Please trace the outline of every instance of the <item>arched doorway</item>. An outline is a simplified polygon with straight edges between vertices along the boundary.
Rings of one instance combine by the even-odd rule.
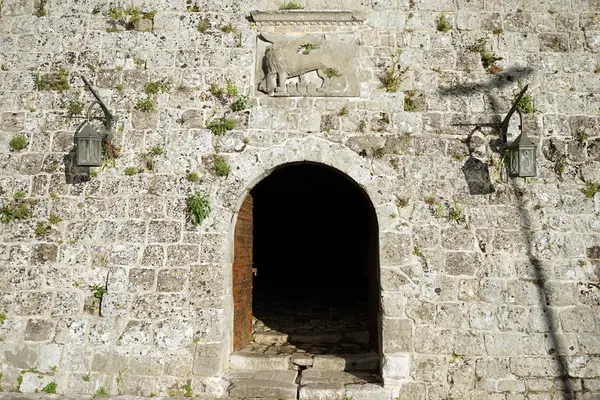
[[[309,351],[318,348],[322,353],[365,352],[380,352],[379,312],[380,308],[377,218],[372,203],[362,188],[344,174],[325,165],[313,163],[294,163],[278,167],[251,190],[239,211],[234,237],[233,287],[234,307],[234,350],[239,350],[254,339],[260,342],[265,337]]]

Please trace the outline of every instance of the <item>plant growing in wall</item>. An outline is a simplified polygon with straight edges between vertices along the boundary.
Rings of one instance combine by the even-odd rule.
[[[221,25],[220,29],[222,32],[227,33],[236,33],[237,31],[237,30],[233,25],[229,24],[226,24],[222,26]]]
[[[408,71],[408,67],[401,68],[400,59],[402,53],[402,49],[395,49],[397,50],[390,53],[391,61],[390,65],[384,66],[383,72],[379,75],[379,79],[381,83],[380,88],[386,89],[386,92],[396,92],[404,79],[404,74]]]
[[[157,157],[163,154],[164,150],[162,147],[157,145],[158,146],[153,146],[144,156],[145,165],[148,170],[152,171],[154,167],[154,161],[155,157]]]
[[[300,51],[303,55],[307,55],[310,54],[311,51],[319,48],[319,45],[310,43],[311,42],[308,42],[300,46]]]
[[[585,182],[585,188],[581,188],[580,190],[587,198],[592,199],[594,198],[596,193],[600,192],[600,183],[594,182]]]
[[[56,394],[56,390],[57,386],[55,382],[49,382],[42,390],[43,392],[51,394]]]
[[[32,214],[30,207],[35,204],[35,200],[27,199],[26,200],[24,192],[16,192],[13,199],[9,201],[5,201],[3,205],[0,209],[0,222],[7,224],[14,220],[20,221],[25,220],[31,218]]]
[[[41,75],[38,73],[35,77],[35,85],[38,91],[57,91],[61,92],[71,89],[68,81],[69,75],[69,71],[63,68],[61,68],[58,72]]]
[[[156,11],[144,11],[139,7],[131,5],[126,8],[116,7],[110,7],[108,12],[104,15],[109,18],[108,22],[112,27],[108,29],[111,33],[117,30],[116,26],[120,26],[127,30],[151,31]],[[144,20],[148,21],[151,27],[145,27],[140,24]]]
[[[245,95],[242,95],[237,98],[231,105],[231,107],[234,112],[238,112],[243,110],[247,108],[248,106],[249,96]]]
[[[281,10],[299,10],[304,9],[304,6],[303,6],[298,3],[294,1],[288,1],[290,2],[285,2],[278,8]]]
[[[535,108],[533,99],[531,95],[529,94],[524,94],[519,101],[517,105],[517,109],[518,109],[524,114],[531,114],[535,112]]]
[[[342,75],[339,70],[338,70],[334,68],[325,68],[324,67],[323,72],[327,78],[331,79],[332,78],[337,78],[342,77]]]
[[[196,226],[200,225],[209,214],[211,210],[209,201],[207,196],[203,195],[198,192],[194,192],[189,195],[187,199],[187,207],[188,211],[189,219],[192,224]]]
[[[101,170],[109,166],[116,169],[116,159],[120,156],[122,149],[121,147],[116,145],[110,140],[103,141],[103,157],[102,161]]]
[[[486,71],[492,74],[495,74],[502,71],[502,67],[498,66],[495,62],[502,60],[503,58],[495,55],[495,54],[487,49],[487,38],[480,38],[472,45],[468,47],[471,52],[479,53],[482,64]]]
[[[217,176],[226,177],[229,175],[230,171],[230,167],[227,163],[223,157],[215,155],[213,159],[214,169]]]
[[[201,33],[203,34],[207,32],[210,27],[210,23],[208,19],[209,18],[202,18],[198,24],[197,26],[197,30]]]
[[[47,16],[48,12],[46,8],[47,2],[47,0],[39,0],[35,8],[34,15],[38,17],[42,17]]]
[[[198,4],[196,0],[192,6],[188,6],[187,9],[188,12],[196,13],[201,12],[200,6]]]
[[[444,14],[441,14],[438,20],[437,25],[437,30],[445,33],[451,30],[452,26]]]
[[[226,132],[234,129],[236,125],[235,120],[226,118],[227,117],[222,117],[214,119],[207,123],[206,128],[216,135],[224,135]]]
[[[102,316],[102,301],[103,297],[107,292],[108,291],[105,286],[97,285],[90,285],[89,288],[92,293],[93,297],[98,300],[98,308],[99,316]]]
[[[12,151],[20,151],[26,148],[28,144],[27,139],[25,136],[17,135],[12,137],[9,143],[9,146]]]
[[[76,99],[72,99],[69,103],[67,107],[67,113],[69,116],[78,115],[82,114],[85,108],[84,104]]]

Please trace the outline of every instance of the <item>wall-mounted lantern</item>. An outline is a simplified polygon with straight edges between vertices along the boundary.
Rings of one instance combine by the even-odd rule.
[[[88,107],[87,120],[76,135],[76,144],[77,166],[91,166],[96,167],[102,165],[104,142],[110,140],[112,127],[113,116],[86,79],[82,75],[82,78],[87,87],[97,100]],[[90,123],[92,107],[97,104],[100,105],[104,113],[105,120],[104,122],[107,132],[103,134],[99,133]]]
[[[523,118],[522,112],[518,110],[520,118],[520,122],[519,129],[521,133],[508,147],[510,159],[509,172],[511,176],[526,177],[533,177],[537,176],[537,160],[536,143],[526,135],[522,128]]]
[[[103,135],[97,132],[89,122],[92,106],[98,103],[94,102],[88,109],[88,119],[76,136],[77,162],[77,166],[89,166],[94,167],[101,166],[103,154],[103,144],[106,135]]]
[[[501,123],[452,124],[455,126],[475,126],[478,128],[486,126],[498,128],[501,134],[503,143],[508,145],[507,138],[508,128],[511,117],[515,112],[519,112],[520,122],[519,129],[521,133],[514,141],[506,147],[510,157],[509,174],[512,176],[516,176],[525,178],[537,176],[537,145],[523,131],[523,113],[518,109],[518,105],[528,88],[527,84],[517,96],[514,101],[511,108]]]

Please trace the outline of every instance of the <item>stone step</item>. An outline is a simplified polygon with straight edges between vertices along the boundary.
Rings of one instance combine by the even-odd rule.
[[[350,373],[342,371],[316,371],[309,369],[302,372],[300,383],[299,396],[299,400],[340,400],[352,398],[358,400],[386,400],[391,397],[389,391],[385,390],[379,382],[380,378],[376,374],[358,373]]]
[[[274,331],[268,331],[266,332],[260,332],[254,333],[253,337],[253,341],[258,344],[273,345],[278,345],[286,343],[288,340],[288,335],[280,332]]]
[[[230,356],[229,366],[230,370],[237,371],[235,370],[257,371],[264,370],[268,371],[277,370],[279,371],[291,369],[290,356],[289,354],[266,354],[247,351],[242,350],[234,353]]]
[[[226,377],[231,383],[228,393],[229,397],[236,398],[241,398],[286,399],[296,399],[298,385],[295,383],[299,372],[290,370],[285,371],[275,370],[262,370],[260,371],[234,371],[229,373]]]
[[[380,358],[378,354],[374,352],[370,352],[368,353],[364,353],[341,355],[314,355],[313,360],[312,369],[323,371],[369,371],[376,372],[379,370]]]

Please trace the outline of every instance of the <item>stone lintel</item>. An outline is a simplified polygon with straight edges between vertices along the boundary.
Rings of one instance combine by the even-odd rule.
[[[275,11],[257,11],[251,12],[252,21],[258,25],[358,25],[364,22],[364,17],[356,13],[348,11],[313,11],[291,10],[279,10]]]

